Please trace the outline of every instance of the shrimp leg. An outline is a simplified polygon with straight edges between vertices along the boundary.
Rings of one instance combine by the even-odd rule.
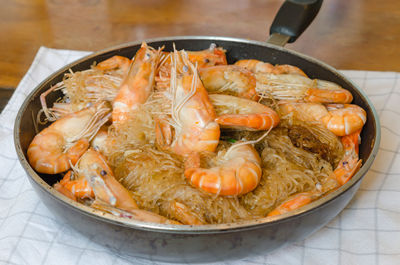
[[[169,147],[172,143],[173,139],[173,129],[171,125],[164,120],[160,119],[156,119],[155,121],[155,125],[156,141],[158,145],[164,148],[165,148]]]

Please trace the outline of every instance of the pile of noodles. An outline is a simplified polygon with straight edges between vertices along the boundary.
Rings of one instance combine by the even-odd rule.
[[[207,193],[192,186],[184,176],[184,164],[182,158],[157,145],[155,130],[155,119],[168,119],[166,114],[170,105],[166,103],[167,97],[163,97],[161,93],[154,93],[146,104],[142,105],[131,114],[127,122],[117,128],[111,125],[108,129],[110,140],[105,148],[101,149],[113,170],[116,178],[130,191],[140,208],[157,213],[172,219],[176,219],[171,206],[172,202],[179,202],[188,206],[197,217],[205,223],[230,223],[265,216],[275,207],[295,193],[307,191],[328,191],[337,185],[329,176],[343,155],[343,148],[337,137],[320,125],[306,122],[295,116],[281,117],[281,124],[254,146],[259,152],[262,162],[262,178],[256,189],[242,196],[219,196]],[[227,150],[235,140],[254,140],[260,136],[260,132],[249,132],[223,131],[220,144],[215,154],[202,154],[202,166],[212,166],[218,164],[219,159]],[[70,101],[75,100],[78,104],[87,103],[85,99],[88,92],[87,75],[96,76],[97,72],[73,73],[64,81],[64,90]],[[109,87],[114,87],[107,81],[101,80]],[[111,100],[111,96],[101,100]]]

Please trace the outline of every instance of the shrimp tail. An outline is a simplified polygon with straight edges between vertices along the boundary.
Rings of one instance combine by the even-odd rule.
[[[73,197],[74,200],[81,199],[94,198],[94,195],[93,190],[85,178],[75,178],[75,175],[72,170],[69,170],[64,176],[62,180],[53,187],[55,188],[63,194],[70,198]]]
[[[54,185],[54,189],[56,190],[65,196],[75,201],[77,201],[77,200],[73,193],[72,193],[66,188],[62,185],[58,183],[57,183],[55,184]]]

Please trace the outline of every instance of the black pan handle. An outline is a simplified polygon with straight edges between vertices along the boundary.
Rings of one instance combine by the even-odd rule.
[[[271,26],[270,31],[271,36],[267,42],[281,46],[284,46],[287,42],[291,43],[295,41],[304,31],[310,24],[314,19],[318,13],[322,4],[323,0],[286,0],[281,7],[276,16]]]

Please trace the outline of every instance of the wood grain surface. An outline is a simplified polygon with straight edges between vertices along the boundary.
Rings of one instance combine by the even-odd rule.
[[[210,35],[227,36],[259,40],[267,40],[270,25],[283,0],[204,0],[200,1],[180,0],[67,0],[0,0],[0,88],[14,89],[28,69],[39,47],[44,46],[53,48],[87,50],[95,51],[121,43],[149,38],[179,35]],[[373,0],[325,0],[317,18],[295,44],[285,46],[317,58],[339,69],[400,71],[400,1],[396,0],[377,1]]]

